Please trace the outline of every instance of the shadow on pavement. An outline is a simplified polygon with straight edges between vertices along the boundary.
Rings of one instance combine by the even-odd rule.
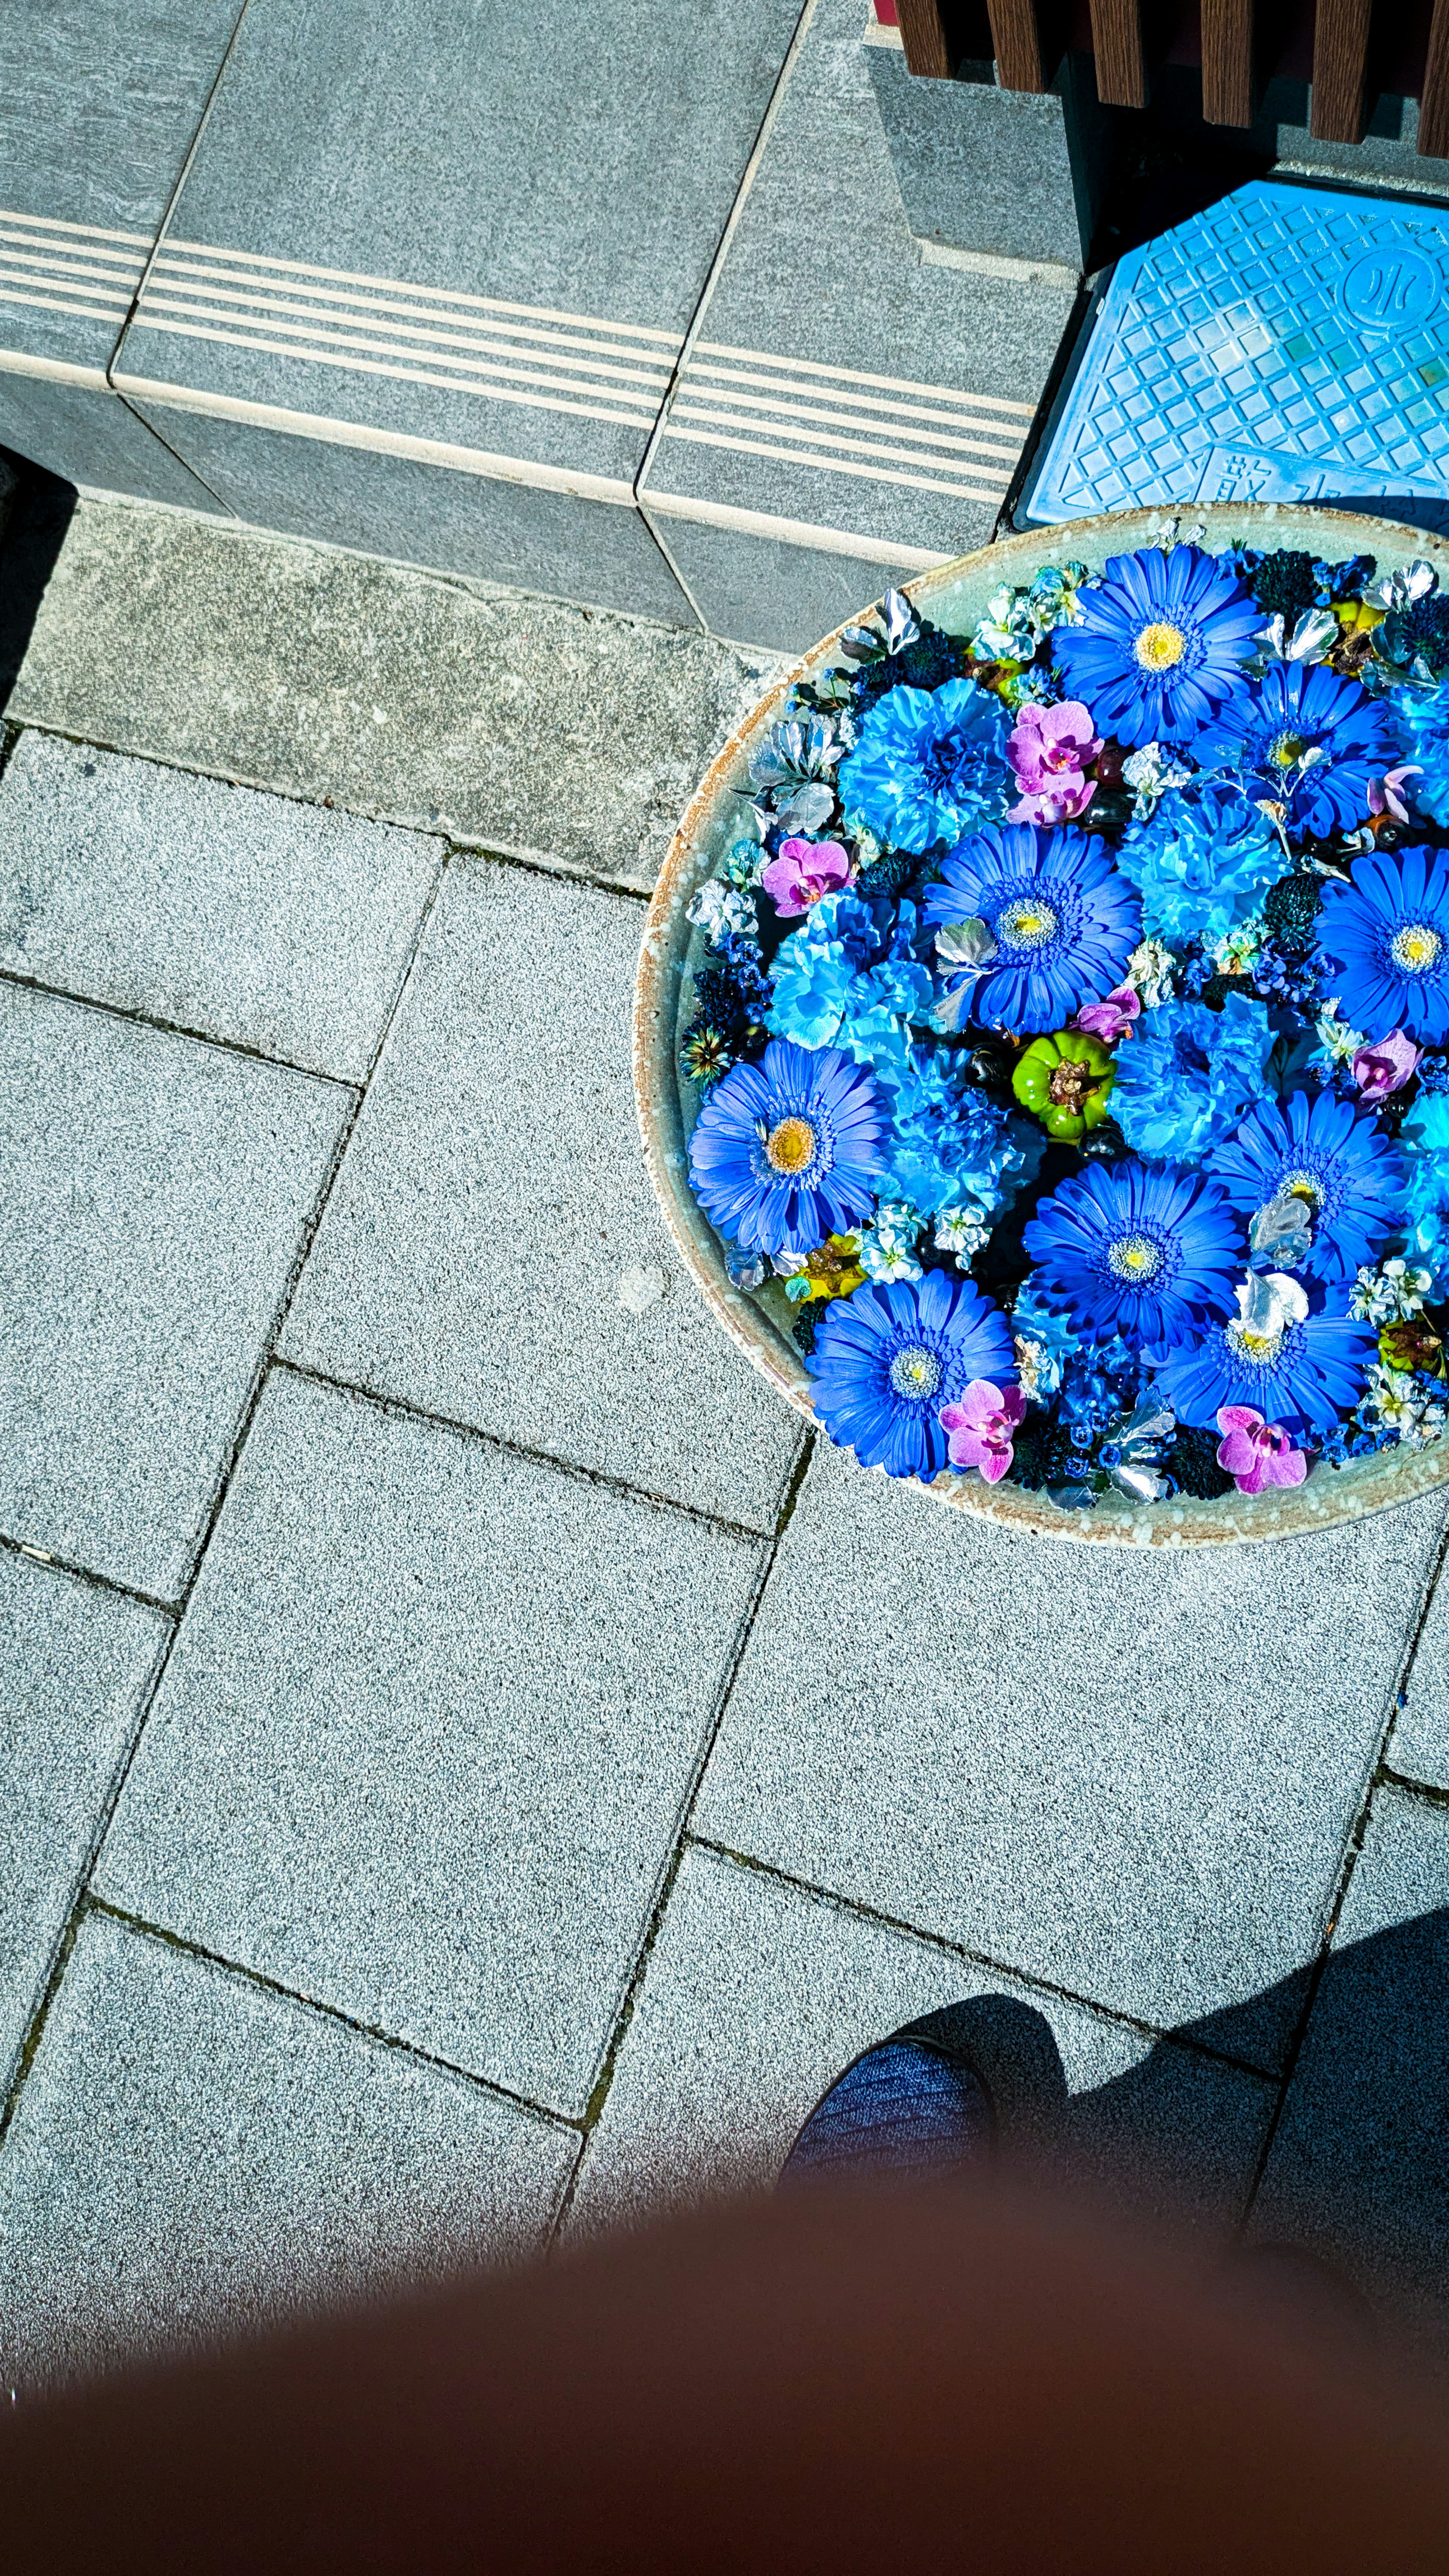
[[[38,610],[79,497],[75,487],[19,456],[0,448],[0,713],[7,705],[26,653]]]

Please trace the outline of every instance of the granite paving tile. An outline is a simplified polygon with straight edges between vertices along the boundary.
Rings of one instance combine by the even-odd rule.
[[[1392,1768],[1410,1778],[1449,1791],[1449,1589],[1441,1576],[1433,1593],[1404,1689],[1404,1704],[1395,1721],[1386,1756]]]
[[[640,1153],[629,1071],[629,1002],[643,912],[633,901],[483,860],[453,861],[300,1285],[284,1338],[285,1354],[313,1368],[761,1530],[772,1527],[801,1437],[799,1422],[706,1316],[660,1219]]]
[[[77,994],[125,1007],[337,1077],[364,1081],[398,991],[444,847],[440,841],[28,732],[21,737],[0,780],[0,968]]]
[[[71,522],[5,712],[9,719],[429,830],[647,888],[707,761],[774,675],[767,657],[743,655],[702,636],[495,590],[138,505],[82,500]]]
[[[1007,278],[924,261],[909,230],[861,40],[867,12],[860,0],[819,0],[708,297],[640,491],[647,507],[660,509],[663,532],[712,631],[798,649],[804,640],[779,592],[777,540],[767,524],[721,530],[716,515],[814,525],[834,538],[946,559],[988,541],[1073,306],[1069,282]],[[853,605],[879,594],[891,572],[885,565]],[[831,584],[823,564],[808,591]],[[753,566],[760,582],[751,616]]]
[[[1407,2336],[1439,2373],[1449,2375],[1449,2180],[1443,2146],[1449,2117],[1449,1805],[1384,1786],[1377,1793],[1254,2210],[1253,2231],[1259,2238],[1304,2244],[1356,2280],[1388,2324]]]
[[[0,2100],[44,1986],[53,1954],[70,1914],[82,1869],[170,1627],[161,1615],[140,1604],[4,1550],[0,1555],[0,1877]]]
[[[0,983],[0,1530],[166,1600],[183,1588],[285,1289],[353,1097],[339,1087],[61,1000]]]
[[[195,391],[611,479],[629,488],[652,426],[671,353],[692,315],[797,21],[802,0],[701,0],[685,40],[670,0],[639,0],[622,14],[555,0],[477,8],[468,0],[398,10],[391,0],[251,0],[168,224],[160,261],[120,352],[119,371]],[[457,478],[458,519],[476,507],[471,476]],[[174,436],[188,457],[194,416],[174,414]],[[339,300],[359,285],[390,290],[361,305]],[[637,364],[662,350],[662,370]]]
[[[1295,1975],[1317,1951],[1342,1855],[1364,1792],[1444,1513],[1438,1496],[1306,1539],[1191,1553],[1100,1552],[1003,1533],[860,1470],[821,1445],[790,1522],[701,1793],[698,1828],[706,1836],[1159,2027],[1194,2023],[1224,2052],[1275,2065],[1301,2005]]]
[[[936,1945],[908,1937],[828,1900],[696,1847],[687,1850],[622,2043],[600,2119],[587,2148],[570,2224],[584,2233],[719,2192],[771,2185],[803,2117],[853,2056],[914,2018],[963,2003],[955,2029],[978,2063],[995,2100],[1002,2153],[1033,2171],[1067,2172],[1156,2215],[1172,2213],[1208,2228],[1231,2226],[1243,2207],[1272,2110],[1273,2090],[1261,2079],[1062,2000],[990,1975]]]
[[[464,2080],[100,1914],[84,1920],[0,2157],[0,2379],[30,2389],[127,2357],[188,2346],[394,2284],[401,2287],[531,2250],[548,2228],[576,2152],[570,2133]]]
[[[565,2113],[582,2110],[649,1913],[760,1562],[756,1544],[281,1371],[269,1380],[96,1872],[96,1887],[127,1910]]]

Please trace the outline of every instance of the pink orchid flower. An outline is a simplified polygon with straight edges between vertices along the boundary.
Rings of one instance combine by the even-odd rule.
[[[1003,1390],[987,1380],[972,1380],[960,1400],[941,1406],[938,1419],[949,1434],[949,1455],[952,1465],[960,1469],[979,1468],[984,1481],[994,1484],[1004,1476],[1013,1461],[1013,1433],[1024,1417],[1026,1401],[1016,1386]]]
[[[1007,819],[1051,826],[1074,819],[1085,811],[1095,792],[1095,781],[1085,775],[1088,764],[1103,750],[1103,741],[1095,735],[1089,710],[1081,702],[1068,701],[1046,707],[1029,702],[1020,709],[1007,745],[1008,757],[1023,793]]]
[[[1395,1029],[1383,1040],[1366,1044],[1355,1053],[1351,1061],[1352,1074],[1365,1104],[1372,1107],[1403,1087],[1414,1074],[1421,1052],[1402,1029]]]
[[[761,883],[782,917],[801,916],[828,893],[838,890],[849,882],[851,863],[845,848],[833,841],[814,843],[799,837],[790,837],[781,842],[778,856],[763,869]]]
[[[1376,816],[1386,813],[1395,820],[1406,823],[1409,819],[1408,808],[1400,792],[1407,777],[1420,771],[1420,764],[1410,763],[1385,773],[1382,781],[1370,778],[1367,794],[1370,815]]]
[[[1262,1414],[1251,1406],[1229,1405],[1219,1408],[1216,1421],[1223,1436],[1216,1451],[1217,1463],[1232,1476],[1240,1493],[1255,1494],[1267,1486],[1294,1486],[1304,1481],[1308,1464],[1307,1453],[1293,1448],[1289,1433],[1282,1426],[1266,1423]]]
[[[1102,1001],[1085,1004],[1077,1013],[1074,1025],[1098,1038],[1103,1044],[1111,1044],[1131,1034],[1132,1024],[1142,1008],[1140,996],[1131,985],[1124,984],[1114,988]]]

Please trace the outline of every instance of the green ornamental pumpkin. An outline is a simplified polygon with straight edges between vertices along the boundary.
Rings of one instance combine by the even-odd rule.
[[[1076,1142],[1105,1118],[1115,1076],[1112,1052],[1092,1035],[1072,1028],[1033,1039],[1014,1068],[1012,1088],[1018,1101],[1040,1119],[1048,1134],[1059,1141]]]

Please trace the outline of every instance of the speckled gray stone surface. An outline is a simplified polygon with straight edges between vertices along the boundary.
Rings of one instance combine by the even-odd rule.
[[[1404,1690],[1404,1706],[1396,1718],[1385,1757],[1393,1769],[1410,1778],[1449,1791],[1449,1586],[1441,1579],[1435,1587]]]
[[[571,2224],[585,2232],[718,2191],[771,2184],[807,2111],[856,2054],[916,2017],[965,2000],[970,2007],[958,2026],[993,2094],[1004,2155],[1077,2173],[1152,2210],[1172,2209],[1224,2230],[1240,2214],[1267,2128],[1273,2093],[1265,2081],[1044,1994],[989,1976],[959,1957],[705,1850],[687,1851],[616,2062],[601,2118],[587,2148]]]
[[[1444,1512],[1438,1497],[1309,1539],[1173,1555],[1096,1552],[1008,1536],[859,1470],[821,1444],[786,1534],[701,1794],[701,1833],[1162,2027],[1191,2022],[1229,2052],[1273,2064],[1298,2007],[1292,1976],[1316,1950]]]
[[[636,902],[481,860],[453,861],[289,1318],[284,1350],[307,1365],[752,1527],[772,1527],[802,1434],[797,1419],[710,1321],[664,1229],[642,1161],[629,1074],[629,1001],[643,914]],[[631,1312],[620,1286],[635,1271],[652,1301]]]
[[[572,2135],[474,2085],[112,1920],[92,1914],[83,1926],[0,2159],[0,2380],[29,2387],[128,2355],[185,2345],[391,2284],[406,2285],[469,2263],[507,2258],[537,2243],[551,2219],[576,2152]]]
[[[436,576],[143,507],[83,501],[74,514],[5,714],[109,745],[505,849],[647,888],[708,759],[760,695],[775,666],[695,634],[509,593],[488,593]]]
[[[1350,2273],[1449,2377],[1449,2166],[1444,2151],[1449,2119],[1449,1807],[1385,1786],[1378,1789],[1254,2212],[1255,2235],[1304,2243]]]
[[[83,1005],[0,984],[0,1530],[167,1600],[182,1588],[352,1096],[334,1085],[121,1020]]]
[[[0,2100],[40,1994],[112,1782],[170,1629],[161,1614],[53,1569],[0,1550],[0,1972]]]
[[[759,1564],[753,1543],[279,1372],[266,1390],[95,1877],[101,1893],[225,1956],[566,2112],[582,2110],[645,1923]]]
[[[444,847],[439,841],[27,731],[0,777],[0,966],[43,983],[128,1008],[340,1078],[364,1081],[397,993]]]

